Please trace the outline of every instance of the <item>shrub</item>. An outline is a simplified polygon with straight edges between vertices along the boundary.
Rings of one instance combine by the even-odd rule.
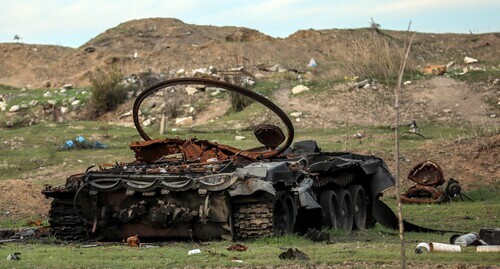
[[[106,112],[114,110],[117,106],[125,101],[127,97],[127,92],[125,88],[121,83],[124,77],[121,71],[114,66],[107,70],[105,69],[97,68],[95,72],[91,76],[90,80],[93,90],[92,96],[89,103],[90,107],[90,117],[94,118]]]

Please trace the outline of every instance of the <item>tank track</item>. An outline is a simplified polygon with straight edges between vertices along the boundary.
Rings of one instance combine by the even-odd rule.
[[[235,239],[251,239],[261,237],[269,236],[273,235],[274,230],[273,223],[273,204],[267,201],[260,202],[256,202],[233,205],[233,219],[234,235]]]
[[[60,240],[67,241],[84,241],[89,239],[88,235],[85,222],[82,215],[79,205],[75,208],[72,200],[66,200],[55,198],[51,204],[51,208],[49,212],[50,218],[49,222],[50,224],[50,233]]]
[[[313,187],[316,188],[321,188],[329,184],[335,184],[344,187],[353,182],[355,178],[355,174],[349,172],[345,172],[334,176],[322,176],[317,180],[313,183]]]

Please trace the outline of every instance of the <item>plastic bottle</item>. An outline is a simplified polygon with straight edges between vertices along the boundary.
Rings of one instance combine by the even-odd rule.
[[[473,241],[478,239],[478,234],[476,233],[469,233],[464,235],[463,235],[456,238],[454,242],[455,245],[458,245],[464,247],[472,244]]]

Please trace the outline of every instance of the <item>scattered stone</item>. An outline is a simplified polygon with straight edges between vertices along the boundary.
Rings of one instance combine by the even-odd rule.
[[[132,111],[127,111],[129,112],[126,112],[123,114],[119,116],[119,119],[130,116],[132,115]]]
[[[443,109],[443,112],[446,113],[451,113],[454,112],[450,109]]]
[[[446,66],[447,70],[452,67],[455,63],[454,61],[451,61],[448,63],[447,64]]]
[[[27,109],[29,106],[26,104],[21,104],[20,107],[22,109]]]
[[[30,104],[28,105],[32,107],[37,105],[38,103],[38,101],[36,100],[32,100],[28,103]]]
[[[190,114],[194,113],[195,109],[195,108],[191,106],[190,108],[189,106],[188,113]]]
[[[305,253],[301,251],[296,248],[294,249],[290,248],[285,252],[281,253],[279,256],[280,259],[287,259],[296,260],[294,259],[301,260],[309,260],[309,258]]]
[[[300,118],[296,118],[295,120],[296,122],[300,122],[302,120]]]
[[[238,135],[234,137],[235,140],[240,141],[244,140],[247,138],[243,136],[238,136]]]
[[[412,81],[405,81],[403,84],[406,86],[413,84],[412,83]]]
[[[9,110],[9,112],[18,112],[20,110],[20,106],[18,105],[13,105]]]
[[[275,64],[275,65],[267,69],[268,71],[275,72],[280,72],[280,73],[288,71],[288,69],[279,64]]]
[[[220,90],[216,90],[212,92],[209,94],[212,96],[217,96],[220,92]]]
[[[65,114],[66,113],[70,111],[71,110],[67,107],[61,107],[60,109],[61,113]]]
[[[187,116],[189,117],[179,117],[175,119],[175,125],[185,125],[193,123],[193,117],[191,116]]]
[[[97,49],[94,47],[87,47],[83,50],[87,53],[91,53],[95,51]]]
[[[152,121],[149,117],[148,119],[147,119],[142,122],[142,126],[147,127],[151,125]]]
[[[81,95],[86,95],[88,92],[84,90],[84,91],[81,92]]]
[[[294,95],[297,94],[307,91],[311,90],[306,86],[302,85],[298,85],[296,86],[292,89],[292,92]]]
[[[177,75],[181,75],[185,73],[185,70],[181,68],[182,69],[179,69],[176,73]]]
[[[72,89],[73,87],[73,85],[71,84],[65,84],[60,88],[62,89],[69,90],[67,89]]]
[[[76,99],[76,97],[72,97],[70,98],[69,98],[68,102],[71,103],[75,101]]]
[[[135,91],[128,91],[127,94],[127,98],[129,99],[133,97],[135,93],[133,92]]]
[[[70,103],[72,104],[70,105],[74,106],[78,106],[81,102],[80,100],[76,100]]]
[[[198,91],[198,89],[192,86],[187,86],[185,89],[186,93],[191,96],[192,95],[196,94]]]
[[[491,113],[490,118],[496,118],[497,117],[496,113],[492,114]]]
[[[302,116],[303,112],[296,111],[298,112],[294,112],[290,113],[290,117],[291,116],[296,118]]]
[[[464,63],[467,64],[475,63],[479,62],[478,60],[467,56],[464,58]]]
[[[2,111],[6,111],[7,107],[7,104],[4,102],[0,101],[0,110]]]
[[[493,84],[495,85],[499,85],[500,83],[500,79],[498,78],[497,78],[493,80]]]
[[[43,95],[43,97],[48,98],[52,97],[52,93],[50,92],[45,92]]]
[[[364,85],[363,88],[364,89],[370,89],[372,85],[369,83],[368,83]]]
[[[63,94],[66,93],[66,89],[64,88],[62,88],[59,92],[59,94]]]

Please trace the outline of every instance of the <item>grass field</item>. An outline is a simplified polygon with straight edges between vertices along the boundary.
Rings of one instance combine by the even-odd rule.
[[[330,244],[313,242],[296,235],[265,238],[249,242],[240,242],[250,248],[244,252],[231,252],[225,249],[233,243],[227,241],[197,242],[171,242],[156,244],[152,247],[132,248],[120,243],[102,243],[95,247],[85,248],[88,243],[76,244],[63,244],[52,238],[0,244],[0,268],[138,268],[209,267],[305,267],[328,266],[350,268],[360,268],[399,267],[399,238],[396,231],[387,229],[378,224],[373,230],[360,231],[347,235],[334,231],[327,231],[334,235],[334,242]],[[45,183],[57,185],[64,183],[64,175],[84,170],[89,164],[133,160],[133,154],[128,148],[128,143],[140,139],[135,129],[96,122],[66,122],[61,124],[44,123],[25,128],[5,129],[0,132],[0,157],[0,180],[15,179],[32,180],[32,176],[40,170],[61,170],[56,177],[40,178],[32,182],[41,189]],[[435,205],[403,205],[403,212],[406,219],[422,226],[438,229],[458,231],[462,233],[475,232],[484,227],[500,227],[500,185],[497,181],[493,186],[479,188],[466,192],[475,202],[455,200],[451,204]],[[369,136],[362,140],[352,139],[352,134],[359,130],[358,125],[344,128],[313,130],[315,129],[298,130],[295,141],[314,138],[323,150],[336,151],[345,150],[392,154],[393,131],[386,127],[362,127]],[[500,265],[500,255],[489,253],[476,253],[475,247],[465,247],[461,253],[433,253],[416,255],[413,248],[420,242],[435,242],[448,243],[451,234],[406,233],[406,253],[409,266],[415,268],[454,268],[473,265],[487,267]],[[401,140],[402,153],[418,149],[424,143],[432,142],[437,144],[457,138],[477,135],[465,127],[422,126],[428,139],[409,137]],[[243,148],[256,146],[257,142],[250,139],[254,135],[249,131],[212,131],[195,134],[200,139],[216,139],[220,142]],[[91,150],[59,150],[65,141],[83,135],[89,140],[97,140],[109,146],[109,149]],[[298,248],[310,257],[309,261],[279,260],[278,255],[289,248]],[[0,227],[19,227],[26,223],[25,219],[14,220],[2,218]],[[20,251],[22,260],[16,262],[5,260],[6,255]],[[394,209],[396,201],[394,194],[388,194],[382,199]],[[188,130],[180,130],[164,135],[168,137],[179,136],[186,139]],[[242,141],[234,141],[234,135],[244,135],[249,139]],[[200,248],[202,253],[188,256],[187,251]]]

